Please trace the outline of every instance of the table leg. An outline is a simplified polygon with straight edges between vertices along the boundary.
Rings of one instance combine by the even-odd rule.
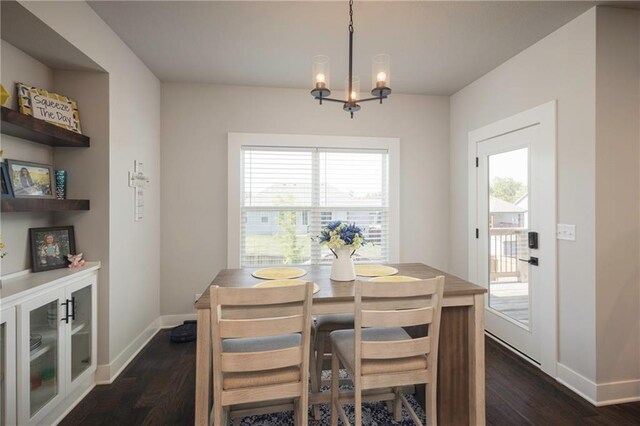
[[[200,426],[209,426],[210,405],[211,371],[211,356],[210,309],[197,309],[197,328],[196,371],[195,408],[195,425]]]
[[[469,370],[469,416],[470,424],[481,426],[485,425],[485,364],[484,341],[484,294],[478,294],[474,296],[474,303],[469,310],[469,330],[468,334],[469,338],[469,364],[471,367]]]

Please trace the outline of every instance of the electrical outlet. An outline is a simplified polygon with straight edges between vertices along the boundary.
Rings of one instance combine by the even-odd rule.
[[[198,300],[202,295],[203,294],[195,294],[195,300],[193,301],[197,302]]]

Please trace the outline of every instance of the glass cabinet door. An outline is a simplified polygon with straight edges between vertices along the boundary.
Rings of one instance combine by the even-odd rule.
[[[16,381],[15,372],[16,368],[15,337],[15,312],[14,307],[0,311],[0,426],[11,425],[16,424],[16,401],[15,397],[16,391]]]
[[[30,353],[29,357],[30,415],[32,416],[60,393],[58,367],[59,360],[58,343],[60,338],[58,325],[60,321],[58,309],[58,300],[54,300],[35,309],[30,312],[30,334],[29,343]]]
[[[83,373],[91,369],[94,364],[93,343],[92,327],[93,317],[93,304],[92,304],[94,288],[91,284],[82,288],[70,291],[70,298],[66,299],[70,302],[71,328],[71,338],[70,342],[71,350],[71,364],[69,372],[71,382],[73,382]]]
[[[6,360],[6,353],[7,349],[6,338],[6,324],[2,323],[0,326],[0,426],[6,426],[6,408],[7,384],[5,378],[7,367],[5,364]]]
[[[37,423],[45,416],[61,401],[64,392],[61,371],[63,367],[63,350],[65,326],[64,291],[53,291],[30,300],[18,306],[20,328],[18,362],[20,375],[18,379],[19,397],[18,403],[19,411],[19,424],[28,424]]]

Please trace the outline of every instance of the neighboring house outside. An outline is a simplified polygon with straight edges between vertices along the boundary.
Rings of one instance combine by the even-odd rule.
[[[299,202],[293,197],[281,201],[283,193],[296,193],[296,184],[279,184],[271,186],[264,190],[253,194],[253,206],[265,204],[265,211],[247,211],[245,215],[245,231],[247,235],[277,235],[280,231],[279,212],[273,210],[277,205],[288,206],[307,205],[309,202]],[[331,207],[327,207],[327,211],[321,212],[320,220],[322,224],[337,220],[362,225],[366,238],[375,239],[379,238],[382,218],[379,212],[345,211],[332,211]],[[321,187],[321,192],[324,204],[331,206],[343,206],[356,205],[360,207],[366,207],[369,203],[374,211],[379,207],[379,198],[374,197],[370,199],[355,197],[328,184],[326,191]],[[310,227],[312,211],[296,211],[296,234],[302,235],[312,233]]]
[[[525,226],[527,207],[527,196],[525,195],[513,204],[495,197],[490,196],[490,228],[521,228]],[[524,199],[524,207],[517,204],[519,202]]]

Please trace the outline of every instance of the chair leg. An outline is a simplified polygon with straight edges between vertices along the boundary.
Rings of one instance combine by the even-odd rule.
[[[331,405],[331,426],[338,426],[338,415],[339,393],[339,360],[336,354],[334,353],[331,358],[332,362],[331,363]]]
[[[311,376],[311,388],[314,393],[319,393],[320,391],[323,355],[323,346],[320,346],[320,343],[324,344],[323,339],[321,342],[321,337],[325,333],[318,333],[316,337],[315,350],[311,350],[310,374]],[[320,419],[320,408],[318,403],[313,406],[313,417],[316,421]]]
[[[426,385],[426,401],[425,405],[427,425],[430,426],[437,426],[437,392],[434,385],[431,382]]]
[[[396,422],[400,422],[402,418],[402,401],[400,397],[400,392],[399,388],[395,388],[394,391],[395,395],[394,404],[394,419]]]
[[[355,422],[355,426],[362,426],[362,391],[359,378],[355,377],[354,380],[354,400]]]
[[[223,421],[224,415],[223,408],[221,404],[221,396],[214,396],[213,407],[213,416],[212,420],[214,426],[224,426],[224,419]]]
[[[294,407],[293,412],[293,420],[294,426],[300,426],[299,415],[299,404],[297,399],[294,399],[293,403]]]
[[[298,400],[298,406],[300,425],[305,426],[308,424],[309,401],[309,397],[308,386],[305,386],[302,391],[303,392],[301,396]]]

